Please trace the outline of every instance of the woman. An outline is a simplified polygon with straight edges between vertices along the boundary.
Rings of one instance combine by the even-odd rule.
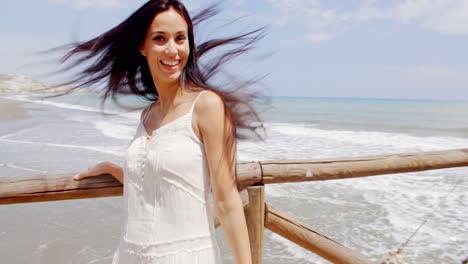
[[[238,128],[255,131],[249,120],[259,121],[258,116],[247,99],[243,99],[239,93],[220,91],[207,82],[224,62],[250,49],[255,41],[261,37],[261,29],[236,37],[205,42],[196,48],[194,43],[193,24],[185,7],[179,0],[154,0],[148,2],[118,26],[98,37],[87,42],[72,45],[63,62],[82,54],[73,65],[96,59],[94,63],[88,66],[77,79],[70,82],[77,88],[109,79],[103,99],[122,93],[130,93],[146,97],[153,102],[142,111],[140,123],[127,151],[123,168],[110,162],[102,162],[75,176],[75,180],[108,173],[124,184],[124,212],[125,220],[119,245],[114,255],[113,263],[221,263],[213,222],[213,210],[220,221],[229,245],[237,263],[252,263],[247,229],[242,204],[236,184],[235,165],[236,139]],[[210,50],[221,45],[235,43],[244,44],[224,54],[204,67],[199,67],[199,58]],[[193,19],[195,24],[213,15],[214,9],[208,8]],[[213,208],[209,200],[212,193]]]

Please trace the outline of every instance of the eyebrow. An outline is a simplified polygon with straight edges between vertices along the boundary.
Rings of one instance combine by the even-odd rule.
[[[164,34],[168,32],[162,31],[155,31],[151,33],[151,35],[159,33],[160,34]],[[176,34],[182,33],[186,33],[186,31],[184,30],[180,30],[182,31],[177,31]]]

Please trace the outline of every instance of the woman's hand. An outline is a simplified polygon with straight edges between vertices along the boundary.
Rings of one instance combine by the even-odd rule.
[[[118,172],[122,169],[121,167],[113,163],[109,162],[102,162],[89,167],[88,166],[88,170],[77,174],[72,178],[75,180],[80,180],[89,177],[97,176],[103,174],[110,174],[117,178],[120,182],[118,176],[120,176]]]

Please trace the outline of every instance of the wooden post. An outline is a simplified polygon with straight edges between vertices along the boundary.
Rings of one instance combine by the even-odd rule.
[[[263,257],[263,233],[265,214],[264,187],[264,185],[259,185],[257,186],[253,186],[247,187],[247,189],[249,200],[249,206],[247,207],[246,214],[247,225],[249,234],[250,245],[252,257],[252,264],[261,264]]]
[[[274,232],[316,254],[336,264],[373,264],[363,256],[342,245],[330,238],[308,227],[304,224],[296,220],[279,210],[274,208],[267,204],[265,207],[266,214],[265,227]]]

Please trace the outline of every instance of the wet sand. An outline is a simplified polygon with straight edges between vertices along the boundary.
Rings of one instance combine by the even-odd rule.
[[[120,211],[121,197],[111,197],[99,199],[87,199],[4,205],[0,206],[0,259],[0,263],[13,263],[17,264],[38,263],[58,264],[69,263],[105,263],[110,264],[113,252],[117,246],[121,218]],[[43,121],[36,118],[36,111],[47,111],[47,107],[39,104],[4,98],[0,97],[0,137],[12,138],[18,131],[32,127]],[[36,165],[30,165],[36,161],[28,153],[24,153],[25,159],[17,158],[18,162],[12,162],[4,157],[19,154],[10,152],[3,147],[0,157],[0,176],[25,175],[41,173],[30,169],[35,169]],[[44,151],[44,156],[49,152]]]
[[[33,121],[30,114],[27,112],[32,111],[40,111],[45,109],[39,105],[33,103],[10,99],[0,97],[0,136],[8,134],[13,133],[22,129],[28,128],[32,126],[34,122]]]
[[[0,122],[11,121],[28,118],[29,116],[26,109],[24,108],[18,107],[20,106],[24,104],[25,104],[25,102],[14,100],[2,98],[0,96]]]

